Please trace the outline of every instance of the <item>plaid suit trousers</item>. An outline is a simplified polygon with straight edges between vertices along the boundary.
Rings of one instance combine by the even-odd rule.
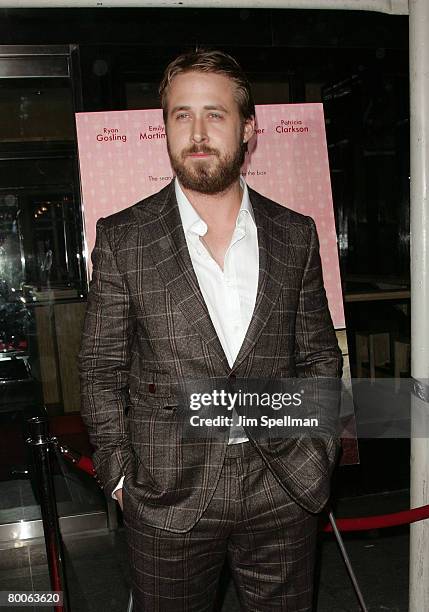
[[[226,557],[236,586],[242,610],[253,612],[270,612],[277,610],[292,612],[310,611],[312,606],[313,570],[318,518],[294,502],[273,475],[260,455],[250,442],[240,444],[229,445],[219,481],[209,505],[196,525],[186,533],[176,533],[147,525],[128,512],[126,481],[123,489],[124,517],[133,589],[134,612],[207,612],[213,610],[219,578]]]

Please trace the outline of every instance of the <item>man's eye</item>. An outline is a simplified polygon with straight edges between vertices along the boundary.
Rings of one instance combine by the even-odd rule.
[[[217,119],[221,119],[222,117],[223,116],[219,113],[210,113],[210,117]]]
[[[175,117],[178,119],[185,119],[189,117],[189,114],[187,113],[180,113]]]

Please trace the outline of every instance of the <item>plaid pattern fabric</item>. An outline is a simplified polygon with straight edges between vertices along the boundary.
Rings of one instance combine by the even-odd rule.
[[[259,249],[259,281],[254,314],[233,368],[229,367],[202,296],[186,244],[172,182],[158,193],[129,208],[98,222],[96,244],[92,255],[93,269],[79,360],[82,396],[82,414],[95,450],[93,459],[100,480],[108,497],[122,475],[126,474],[129,508],[148,525],[178,533],[189,531],[201,517],[215,491],[222,469],[228,437],[195,441],[191,444],[181,438],[176,419],[177,390],[182,380],[217,378],[235,374],[237,378],[340,377],[342,360],[329,312],[323,284],[317,234],[312,220],[275,203],[249,188],[249,193],[257,225]],[[295,501],[311,512],[321,511],[329,495],[329,477],[335,462],[339,442],[331,437],[324,441],[308,438],[287,439],[275,444],[251,439],[278,481]]]
[[[280,610],[295,612],[311,611],[314,555],[317,531],[317,516],[310,514],[295,503],[278,483],[257,450],[249,442],[228,446],[224,464],[214,494],[201,518],[190,532],[179,534],[149,526],[138,520],[134,513],[135,508],[129,496],[127,479],[123,488],[124,517],[131,571],[134,607],[135,612],[149,611],[154,612],[205,612],[213,609],[219,577],[224,561],[228,557],[242,610],[265,612]]]

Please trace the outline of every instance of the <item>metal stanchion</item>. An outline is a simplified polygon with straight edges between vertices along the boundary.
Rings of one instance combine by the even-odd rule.
[[[347,552],[345,548],[343,540],[339,531],[332,511],[330,511],[328,516],[338,545],[351,580],[360,605],[362,612],[368,612],[368,608],[367,608],[361,591],[355,574],[352,566]]]
[[[55,612],[71,612],[70,608],[66,581],[63,550],[57,510],[54,486],[50,462],[50,458],[54,451],[55,438],[50,438],[47,417],[35,417],[27,420],[30,436],[26,441],[32,447],[35,470],[41,510],[50,579],[52,591],[63,592],[62,605],[54,605]]]

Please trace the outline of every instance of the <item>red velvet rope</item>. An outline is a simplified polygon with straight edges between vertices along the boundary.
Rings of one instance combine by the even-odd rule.
[[[96,477],[96,472],[92,461],[91,458],[87,457],[88,456],[81,455],[75,466],[84,471],[94,477]]]
[[[421,507],[389,514],[366,517],[336,519],[336,523],[338,528],[341,532],[360,531],[385,528],[408,524],[429,518],[429,504]],[[328,524],[324,526],[323,531],[328,532],[332,532],[332,526]]]

